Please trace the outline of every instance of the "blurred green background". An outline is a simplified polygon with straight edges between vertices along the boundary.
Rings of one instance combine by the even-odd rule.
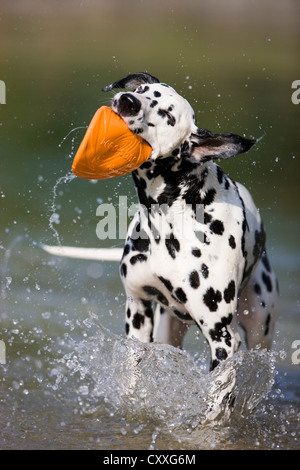
[[[58,178],[64,176],[71,168],[72,159],[85,131],[79,128],[63,140],[70,130],[87,125],[97,108],[109,102],[111,96],[100,91],[103,86],[132,72],[147,71],[168,83],[189,100],[196,111],[198,125],[214,131],[233,132],[263,138],[252,152],[223,163],[223,167],[231,176],[249,187],[258,206],[267,214],[265,224],[287,225],[283,236],[296,240],[299,233],[298,203],[299,199],[299,107],[291,102],[292,82],[300,78],[299,63],[299,2],[291,0],[279,1],[250,1],[142,0],[80,0],[58,1],[2,0],[0,8],[0,79],[6,83],[6,104],[0,106],[1,238],[6,248],[12,237],[27,234],[44,242],[56,243],[49,225],[54,186]],[[112,200],[117,203],[120,194],[136,197],[130,176],[93,183],[77,179],[58,188],[56,213],[60,215],[58,228],[63,244],[100,245],[96,235],[96,209],[100,201]],[[100,244],[108,247],[108,240]]]

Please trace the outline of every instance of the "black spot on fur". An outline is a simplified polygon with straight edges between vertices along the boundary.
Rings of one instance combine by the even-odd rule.
[[[158,243],[159,245],[161,238],[161,237],[158,230],[157,229],[152,222],[151,227],[151,231],[154,239],[157,245]]]
[[[139,183],[143,189],[146,189],[147,185],[147,184],[146,180],[142,177],[140,175]]]
[[[266,320],[264,335],[266,336],[269,332],[269,328],[271,319],[271,314],[269,313]]]
[[[130,248],[130,244],[126,243],[125,247],[124,248],[124,253],[123,251],[124,255],[126,255],[130,252],[131,246]]]
[[[164,189],[162,193],[158,196],[157,200],[159,205],[166,204],[169,206],[171,206],[173,202],[177,199],[180,194],[180,187],[176,186],[167,185]]]
[[[176,122],[176,120],[174,116],[167,110],[166,110],[159,108],[157,114],[163,118],[167,117],[167,124],[173,127],[175,126]]]
[[[129,243],[126,243],[125,247],[124,247],[122,259],[122,261],[124,257],[129,253],[131,248]]]
[[[140,167],[140,169],[148,169],[152,167],[152,162],[148,160],[147,161],[143,163]]]
[[[160,280],[165,286],[167,288],[169,292],[172,292],[173,291],[173,287],[171,282],[163,277],[164,276],[158,276]]]
[[[236,247],[236,244],[235,237],[232,235],[230,235],[229,240],[229,246],[233,249],[237,248]]]
[[[190,273],[189,280],[190,284],[192,288],[197,289],[200,285],[200,280],[199,275],[197,271],[193,271]]]
[[[127,265],[124,263],[122,263],[120,270],[122,276],[125,277],[126,277],[127,273]]]
[[[262,274],[262,279],[265,285],[268,292],[272,292],[272,284],[271,279],[264,271]]]
[[[196,257],[197,258],[201,257],[201,250],[197,248],[193,248],[192,251],[192,255]]]
[[[212,232],[218,235],[222,235],[224,231],[224,226],[222,221],[218,220],[214,220],[210,225],[210,230],[211,228]]]
[[[223,177],[224,173],[221,167],[217,166],[217,175],[218,181],[221,185],[223,181]]]
[[[175,294],[177,298],[180,302],[185,303],[187,302],[187,298],[185,293],[182,288],[178,288],[175,290]]]
[[[141,299],[141,301],[143,304],[145,308],[144,313],[147,317],[151,318],[153,317],[152,302],[149,300]]]
[[[214,325],[214,329],[209,330],[209,333],[213,341],[222,342],[220,341],[225,340],[225,344],[228,346],[231,346],[231,336],[227,329],[227,326],[231,323],[232,319],[232,314],[229,314],[228,317],[222,317],[220,322],[218,322]]]
[[[216,356],[219,361],[221,361],[227,359],[228,355],[225,349],[223,348],[217,348],[215,354],[216,352]]]
[[[230,281],[227,288],[225,288],[224,293],[224,299],[226,303],[230,303],[235,297],[235,283],[232,279],[232,281]]]
[[[205,279],[208,278],[209,274],[209,270],[206,264],[203,263],[201,267],[201,272],[203,276]]]
[[[268,272],[271,272],[271,268],[266,252],[264,251],[261,258],[263,263],[265,267]]]
[[[162,303],[162,304],[167,306],[169,304],[168,301],[161,291],[160,291],[156,288],[152,286],[146,286],[148,285],[144,286],[143,285],[143,290],[149,295],[154,296],[157,298],[158,302]]]
[[[261,295],[261,288],[259,284],[257,283],[255,283],[253,287],[254,288],[254,292],[258,295]]]
[[[176,255],[177,254],[175,253],[180,251],[180,244],[177,238],[176,239],[173,233],[171,233],[169,237],[166,238],[165,243],[167,249],[170,256],[174,259],[175,259]]]
[[[203,183],[202,181],[197,178],[193,175],[189,179],[185,184],[187,187],[186,191],[183,194],[183,199],[185,200],[188,205],[192,206],[195,211],[196,207],[196,206],[202,204],[202,198],[201,200],[200,190],[202,189]]]
[[[173,310],[173,311],[176,316],[181,320],[186,321],[191,321],[193,320],[191,316],[186,312],[183,313],[176,309]]]
[[[145,320],[144,315],[141,314],[137,312],[138,313],[135,313],[133,317],[132,324],[135,329],[140,329],[141,325],[143,325]]]
[[[130,258],[130,262],[133,266],[134,265],[138,262],[147,261],[147,256],[142,254],[137,254],[139,255],[135,255]]]
[[[222,295],[220,291],[218,290],[215,291],[211,286],[206,292],[203,297],[203,300],[205,304],[209,309],[209,310],[213,312],[217,311],[218,307],[218,303],[222,301]]]
[[[224,175],[225,185],[225,189],[228,190],[230,186],[230,184],[229,179],[225,176]]]
[[[265,247],[266,236],[263,224],[261,224],[261,230],[259,231],[256,230],[255,233],[255,243],[253,249],[253,254],[255,261],[261,256],[263,251]]]
[[[210,205],[214,200],[216,194],[216,190],[212,188],[207,191],[203,199],[202,198],[202,203],[205,205]]]
[[[150,242],[150,240],[146,232],[142,229],[140,229],[140,223],[137,223],[133,231],[131,240],[132,242],[132,248],[137,251],[144,252],[148,251]]]
[[[207,224],[205,225],[209,224],[209,223],[212,219],[212,215],[205,212],[204,215],[204,224]]]

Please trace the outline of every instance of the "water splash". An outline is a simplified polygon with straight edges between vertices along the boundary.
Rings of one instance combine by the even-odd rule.
[[[54,226],[54,223],[59,224],[60,222],[59,215],[57,211],[56,201],[57,197],[57,189],[59,185],[63,183],[65,184],[70,182],[77,177],[70,170],[65,176],[58,178],[53,188],[52,193],[52,200],[50,204],[50,208],[49,225],[50,229],[53,231],[58,245],[61,246],[61,242],[58,231],[57,230]]]
[[[84,129],[86,130],[88,126],[80,126],[75,128],[74,128],[69,131],[68,133],[62,140],[58,145],[58,147],[62,147],[62,145],[68,137],[70,134],[79,129]],[[72,141],[72,145],[71,152],[69,156],[72,156],[72,153],[74,149],[74,145],[75,139],[73,136]]]
[[[67,375],[74,379],[81,413],[95,416],[103,410],[103,404],[108,405],[113,411],[125,416],[127,420],[137,420],[144,425],[155,422],[157,429],[168,431],[185,429],[191,431],[209,423],[223,423],[236,413],[246,415],[252,412],[271,390],[276,372],[272,354],[265,351],[241,352],[220,365],[211,374],[203,373],[201,368],[187,352],[165,345],[153,344],[145,344],[135,340],[127,340],[111,333],[96,321],[96,317],[92,315],[85,323],[87,327],[97,326],[97,335],[73,344],[73,351],[60,359],[60,366],[68,369]],[[55,389],[60,385],[56,380]]]
[[[77,177],[70,171],[64,176],[59,178],[56,182],[53,188],[52,193],[52,199],[50,207],[49,226],[53,232],[57,242],[59,246],[61,246],[61,242],[58,231],[54,226],[54,224],[59,224],[60,222],[59,215],[56,210],[57,209],[56,205],[57,191],[58,186],[62,183],[68,183]],[[80,126],[70,130],[58,145],[58,147],[62,147],[62,144],[66,141],[70,134],[79,129],[84,129],[86,130],[88,126]],[[74,156],[75,138],[76,137],[72,137],[71,142],[72,142],[71,146],[71,150],[69,156],[70,159]]]
[[[7,291],[10,290],[10,286],[13,280],[12,276],[8,275],[8,266],[11,255],[17,244],[24,240],[31,240],[27,235],[19,235],[13,239],[8,248],[6,249],[2,246],[4,253],[3,260],[1,264],[0,273],[1,286],[0,293],[0,298],[4,300],[7,295]]]

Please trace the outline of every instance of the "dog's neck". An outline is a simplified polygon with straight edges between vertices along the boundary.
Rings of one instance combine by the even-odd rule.
[[[179,198],[185,199],[187,204],[197,204],[200,198],[205,196],[205,187],[208,174],[217,174],[214,170],[217,166],[212,162],[201,163],[192,161],[190,150],[188,145],[183,145],[179,151],[175,151],[173,155],[153,160],[149,159],[139,168],[133,172],[133,177],[137,190],[139,203],[151,211],[151,204],[159,205],[166,204],[170,206],[173,202]]]

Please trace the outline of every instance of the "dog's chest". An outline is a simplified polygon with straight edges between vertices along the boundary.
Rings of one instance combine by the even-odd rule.
[[[230,269],[229,264],[234,264],[242,272],[237,277],[241,277],[243,268],[241,244],[243,233],[243,208],[237,191],[233,182],[222,175],[214,164],[209,171],[202,171],[202,175],[190,175],[174,184],[176,174],[158,175],[152,178],[142,173],[136,180],[140,204],[140,209],[131,224],[121,266],[122,277],[128,288],[137,295],[145,294],[145,288],[152,292],[163,292],[169,303],[174,302],[176,288],[179,294],[184,291],[191,294],[197,288],[204,289],[214,278],[214,284],[222,283],[226,272]],[[218,269],[213,268],[218,265]]]

